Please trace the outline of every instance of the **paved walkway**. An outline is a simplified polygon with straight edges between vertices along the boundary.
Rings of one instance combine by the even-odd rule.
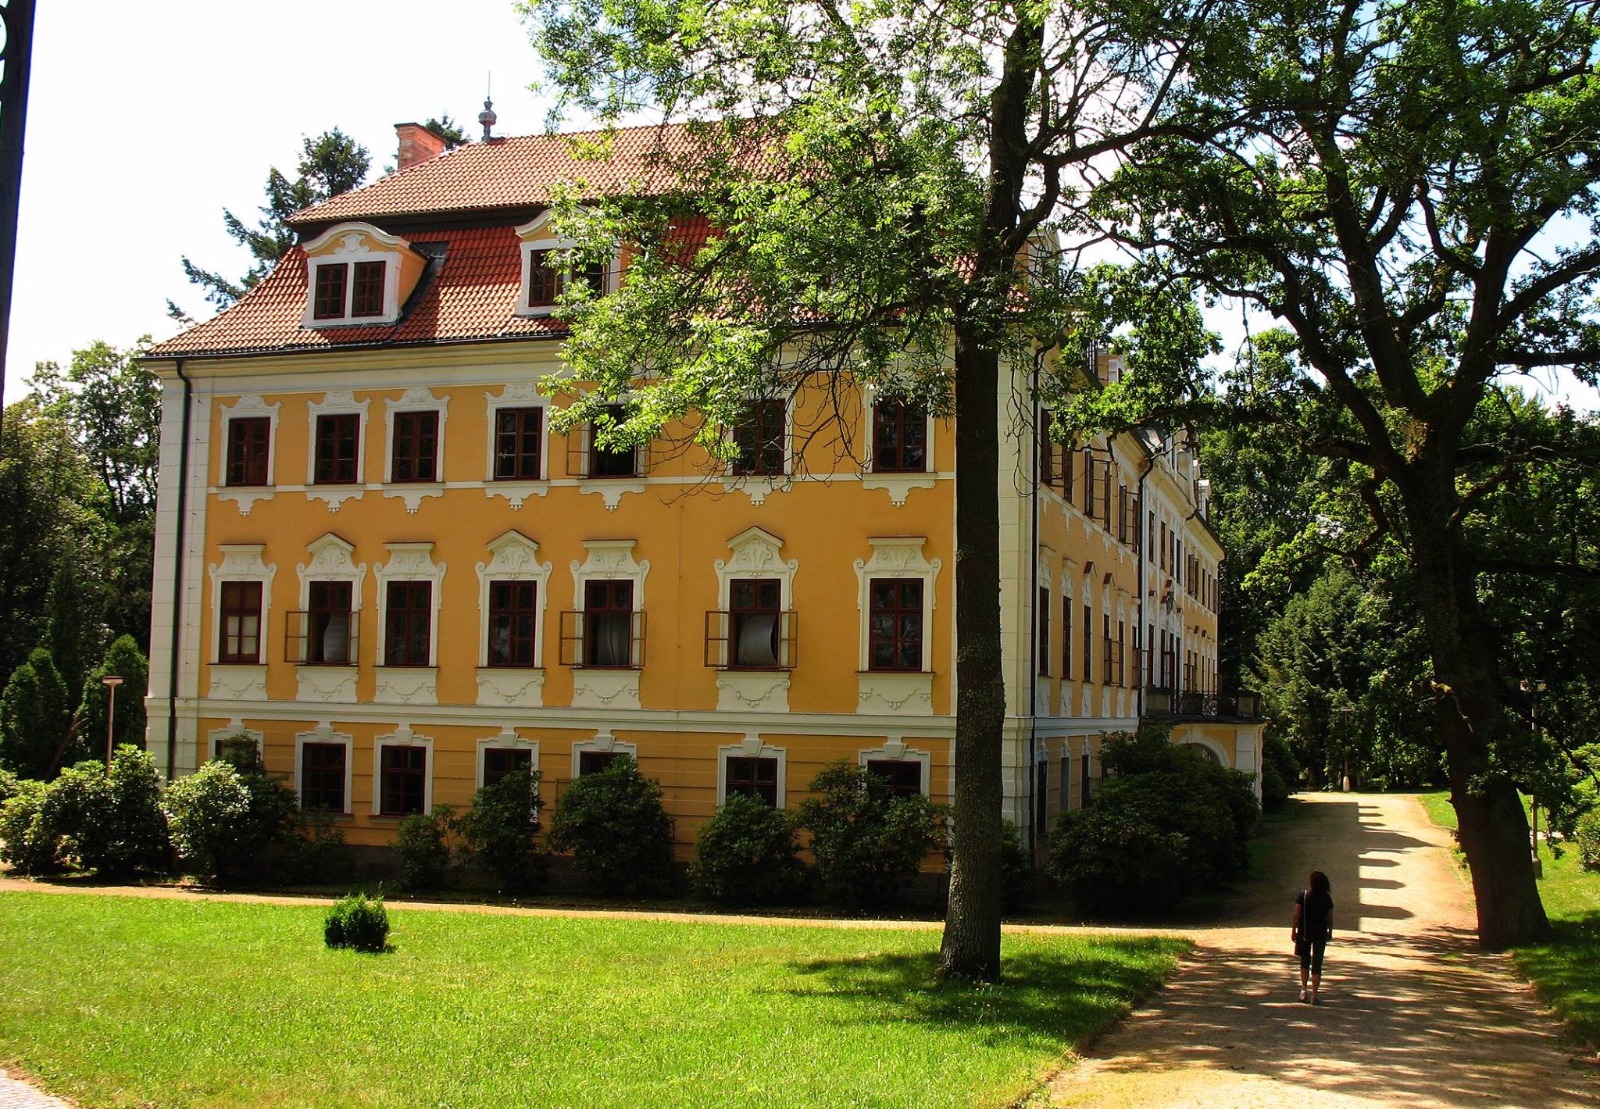
[[[1507,958],[1476,953],[1472,891],[1451,860],[1449,833],[1434,826],[1411,796],[1337,795],[1302,796],[1303,819],[1278,827],[1287,840],[1276,856],[1282,872],[1262,877],[1230,912],[1231,926],[1192,930],[1199,947],[1177,976],[1142,1010],[1099,1042],[1082,1064],[1063,1073],[1050,1088],[1050,1105],[1110,1109],[1361,1107],[1400,1104],[1419,1107],[1498,1106],[1539,1109],[1600,1104],[1600,1075],[1573,1058],[1582,1053],[1513,972]],[[1328,949],[1321,1007],[1301,1004],[1289,935],[1292,898],[1314,866],[1330,874],[1335,902],[1335,939]]]

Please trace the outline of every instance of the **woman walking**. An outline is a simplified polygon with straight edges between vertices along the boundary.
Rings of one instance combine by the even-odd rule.
[[[1301,1001],[1320,1005],[1319,991],[1325,947],[1331,938],[1333,903],[1330,883],[1326,874],[1320,871],[1311,871],[1308,881],[1308,887],[1296,895],[1291,934],[1300,963]]]

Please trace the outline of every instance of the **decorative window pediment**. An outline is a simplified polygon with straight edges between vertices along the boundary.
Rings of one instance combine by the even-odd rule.
[[[399,318],[400,310],[421,277],[426,261],[407,241],[366,223],[350,222],[336,225],[302,246],[307,259],[307,301],[302,325],[316,328],[391,324]]]

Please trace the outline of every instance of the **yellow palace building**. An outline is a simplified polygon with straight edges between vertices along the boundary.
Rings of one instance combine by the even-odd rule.
[[[561,369],[563,328],[551,313],[562,279],[548,253],[564,246],[548,226],[552,190],[580,178],[596,193],[649,177],[652,152],[673,133],[652,128],[620,131],[611,163],[580,161],[565,136],[498,138],[446,152],[421,126],[401,124],[398,171],[294,216],[297,245],[239,304],[150,351],[163,399],[148,745],[162,766],[190,773],[229,735],[249,733],[306,806],[341,814],[350,844],[386,844],[404,814],[471,802],[475,789],[523,763],[540,771],[546,798],[623,752],[660,783],[685,857],[701,824],[735,791],[793,807],[824,764],[844,757],[906,789],[948,801],[954,767],[953,429],[945,422],[845,389],[859,460],[812,439],[824,398],[802,394],[761,403],[736,433],[739,457],[729,465],[675,450],[605,451],[586,428],[553,435],[538,380]],[[1098,782],[1100,737],[1156,717],[1225,765],[1256,771],[1262,727],[1249,698],[1216,698],[1218,542],[1205,524],[1207,487],[1185,442],[1146,433],[1068,450],[1038,437],[1038,425],[1015,427],[1002,444],[1002,593],[1005,618],[1007,815],[1036,837],[1062,808],[1081,806]],[[625,271],[623,259],[606,271],[581,274],[602,292]],[[1117,374],[1116,358],[1089,358],[1085,375]]]

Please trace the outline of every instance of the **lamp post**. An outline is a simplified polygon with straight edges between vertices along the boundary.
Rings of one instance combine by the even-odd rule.
[[[1350,771],[1350,751],[1351,729],[1355,709],[1353,705],[1346,704],[1339,709],[1343,725],[1342,733],[1344,753],[1344,769],[1342,781],[1342,792],[1351,792],[1352,785]]]
[[[114,725],[115,699],[117,687],[123,682],[123,678],[116,675],[107,675],[102,678],[102,683],[108,688],[109,698],[105,771],[109,777],[112,758],[114,741]]]

